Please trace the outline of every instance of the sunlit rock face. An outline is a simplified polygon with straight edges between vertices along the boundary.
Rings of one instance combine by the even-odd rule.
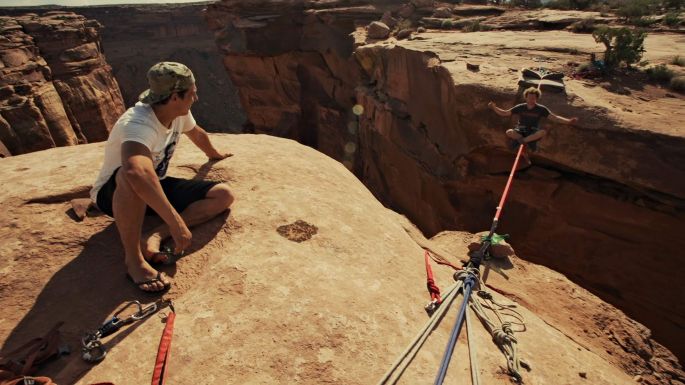
[[[69,12],[49,12],[41,16],[33,14],[11,17],[0,17],[0,54],[2,77],[0,81],[0,140],[11,154],[18,154],[50,148],[105,140],[111,127],[124,109],[122,98],[116,82],[102,52],[98,32],[100,26],[97,22]]]

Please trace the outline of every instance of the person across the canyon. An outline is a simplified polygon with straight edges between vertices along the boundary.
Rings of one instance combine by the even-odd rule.
[[[545,118],[549,118],[554,121],[566,124],[574,124],[579,120],[575,117],[571,118],[567,118],[556,115],[543,105],[536,103],[541,96],[541,92],[538,88],[530,87],[524,91],[523,95],[526,102],[517,105],[509,109],[501,109],[492,101],[488,103],[488,107],[495,111],[498,115],[506,117],[510,116],[514,114],[518,116],[518,122],[515,128],[506,130],[506,135],[513,140],[515,145],[522,144],[526,145],[530,150],[535,151],[537,147],[537,141],[543,138],[546,134],[546,130],[540,128],[541,121]]]
[[[160,252],[161,242],[170,236],[174,241],[175,253],[181,253],[190,246],[192,237],[189,227],[205,222],[228,209],[235,199],[227,184],[209,181],[181,179],[167,176],[167,168],[181,135],[185,134],[211,160],[222,160],[233,154],[217,150],[212,144],[207,133],[197,125],[189,108],[198,100],[194,77],[190,69],[183,64],[171,62],[160,62],[151,67],[147,74],[149,89],[143,92],[134,107],[128,109],[116,122],[105,145],[105,160],[98,177],[91,191],[91,199],[101,211],[114,218],[123,246],[128,277],[142,290],[152,292],[167,290],[170,286],[170,279],[153,268],[151,264],[168,262],[169,254]],[[145,214],[158,214],[165,223],[141,235]]]

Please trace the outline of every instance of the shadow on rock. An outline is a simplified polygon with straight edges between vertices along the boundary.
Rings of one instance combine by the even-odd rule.
[[[42,336],[58,322],[63,320],[64,324],[60,329],[62,342],[69,345],[71,354],[46,363],[34,374],[51,377],[56,383],[76,383],[92,366],[81,359],[81,339],[85,333],[94,331],[110,318],[113,313],[131,301],[137,300],[145,305],[161,298],[162,294],[144,293],[124,277],[126,273],[123,257],[123,251],[115,224],[112,223],[101,231],[91,236],[85,243],[80,253],[53,275],[36,298],[33,306],[12,331],[0,349],[0,356],[4,356],[13,350],[34,338]],[[228,211],[205,223],[193,228],[193,245],[185,256],[190,264],[202,264],[202,258],[193,262],[193,254],[212,240],[226,223],[230,212]],[[105,348],[110,349],[132,332],[142,322],[135,322],[124,327],[112,336],[103,339]],[[170,276],[176,275],[177,269],[176,265],[163,266],[160,270]],[[173,285],[167,297],[176,297],[180,294]],[[154,363],[154,357],[149,357],[151,371]],[[160,325],[160,336],[163,329]],[[49,257],[48,249],[45,257]],[[101,364],[106,365],[106,359]]]

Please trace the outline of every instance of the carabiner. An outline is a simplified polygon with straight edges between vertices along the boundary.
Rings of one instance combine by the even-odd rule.
[[[119,319],[124,323],[128,323],[132,321],[133,320],[137,320],[141,318],[136,318],[136,315],[142,313],[143,309],[141,304],[139,301],[135,300],[128,303],[118,311],[114,314],[113,318],[115,318]],[[138,311],[134,313],[128,317],[123,319],[119,318],[118,316],[128,308],[132,306],[132,305],[136,305],[138,307]]]
[[[131,318],[136,321],[140,320],[154,313],[158,310],[160,301],[156,301],[143,308],[143,307],[140,308],[138,312],[131,315]]]
[[[96,339],[88,342],[86,346],[85,344],[82,349],[82,358],[87,362],[92,363],[96,363],[102,361],[105,357],[107,353],[105,348],[100,341]]]

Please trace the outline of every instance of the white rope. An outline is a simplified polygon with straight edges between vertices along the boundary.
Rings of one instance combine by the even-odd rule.
[[[443,301],[417,335],[410,343],[377,384],[380,385],[391,385],[396,383],[416,355],[423,344],[447,311],[457,295],[464,281],[459,281],[447,290],[447,294],[443,297]]]
[[[471,322],[469,314],[470,312],[467,307],[465,316],[466,316],[467,339],[469,351],[469,357],[471,369],[472,385],[479,385],[479,370],[476,357],[475,345],[475,341],[472,335],[472,331],[473,325]]]
[[[490,293],[484,290],[478,290],[469,297],[469,305],[486,329],[491,335],[493,340],[507,360],[507,367],[510,374],[516,382],[522,383],[521,366],[530,370],[530,366],[518,357],[517,346],[517,341],[514,336],[514,332],[522,332],[526,330],[525,320],[522,315],[515,310],[516,305],[507,305],[496,302]],[[463,284],[464,279],[458,279],[457,283],[449,288],[441,304],[426,323],[421,330],[396,360],[377,385],[395,385],[427,339],[430,334],[436,327],[460,292]],[[467,307],[466,312],[466,322],[471,370],[472,385],[479,385],[479,369],[477,363],[475,346],[472,334],[472,325]],[[490,310],[498,320],[499,328],[487,313],[486,309]],[[477,281],[481,288],[485,287],[478,277]],[[510,321],[504,321],[504,317],[510,317]],[[514,330],[513,326],[519,326],[518,330]],[[462,275],[466,272],[462,271]]]
[[[493,340],[505,357],[507,361],[507,367],[510,374],[517,382],[522,383],[521,368],[523,366],[528,368],[528,365],[524,363],[518,358],[517,349],[517,341],[514,335],[513,325],[521,326],[522,330],[515,330],[519,332],[525,331],[525,322],[522,316],[512,308],[516,305],[505,305],[497,303],[488,292],[481,290],[476,293],[479,298],[472,297],[469,304],[484,326],[492,336]],[[486,312],[486,308],[493,312],[497,318],[499,327],[493,321]],[[503,320],[503,316],[511,317],[517,321],[507,322]]]

